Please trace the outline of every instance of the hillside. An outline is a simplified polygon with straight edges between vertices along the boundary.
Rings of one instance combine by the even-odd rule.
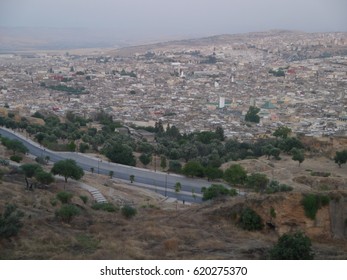
[[[92,209],[93,202],[91,195],[78,187],[78,183],[70,182],[66,185],[66,191],[73,193],[72,204],[80,208],[81,214],[72,219],[71,223],[65,223],[56,217],[55,213],[62,205],[56,198],[56,194],[64,190],[64,181],[56,181],[47,189],[26,190],[23,175],[12,172],[7,168],[2,168],[5,172],[0,188],[0,212],[2,212],[6,203],[15,203],[24,214],[23,226],[17,237],[0,240],[0,259],[7,259],[266,259],[268,250],[273,246],[281,234],[298,230],[302,230],[311,238],[316,259],[347,259],[346,237],[347,199],[346,186],[340,185],[339,190],[323,190],[315,188],[319,192],[330,197],[329,206],[322,207],[318,212],[315,220],[308,219],[301,204],[303,193],[313,190],[307,185],[296,183],[294,192],[269,195],[249,194],[241,197],[221,199],[197,205],[178,205],[178,210],[175,202],[165,201],[162,196],[115,181],[106,176],[87,174],[82,181],[99,189],[110,202],[119,207],[126,204],[134,206],[137,210],[137,215],[130,219],[125,218],[120,211],[112,213]],[[306,174],[307,178],[317,178],[308,174],[308,168],[327,170],[327,166],[332,169],[332,181],[334,177],[342,179],[346,167],[339,169],[330,161],[319,159],[307,159],[299,169],[296,163],[286,158],[271,164],[275,167],[275,179],[289,183],[295,182],[300,174]],[[252,208],[259,214],[266,225],[263,230],[256,232],[247,231],[240,228],[237,222],[241,210],[246,207]],[[271,172],[271,167],[265,157],[258,160],[245,160],[239,162],[250,172],[254,171]],[[85,205],[80,198],[81,194],[88,197],[88,201]],[[276,212],[275,218],[270,213],[271,208]],[[8,152],[3,150],[1,155],[6,156]],[[27,157],[26,162],[33,161]]]

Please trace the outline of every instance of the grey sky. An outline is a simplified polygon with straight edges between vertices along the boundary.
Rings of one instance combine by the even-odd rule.
[[[123,34],[148,36],[157,35],[206,35],[228,33],[237,33],[275,29],[282,29],[299,30],[311,32],[326,31],[347,31],[347,0],[168,0],[53,0],[0,0],[0,26],[21,27],[52,27],[65,28],[69,27],[108,28]]]

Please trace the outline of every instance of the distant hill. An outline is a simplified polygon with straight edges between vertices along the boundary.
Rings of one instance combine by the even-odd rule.
[[[131,36],[131,34],[123,34],[115,31],[104,29],[72,28],[28,28],[20,27],[12,28],[0,26],[0,53],[20,51],[54,50],[84,49],[85,48],[118,48],[164,41],[169,41],[177,39],[179,37],[167,36],[153,37]],[[179,36],[180,40],[185,36]]]
[[[105,48],[109,47],[116,48],[129,45],[126,41],[123,41],[113,35],[106,32],[100,32],[97,30],[83,29],[74,28],[76,29],[40,28],[12,28],[0,27],[0,52],[22,51],[43,50],[57,50],[66,49],[89,48]]]

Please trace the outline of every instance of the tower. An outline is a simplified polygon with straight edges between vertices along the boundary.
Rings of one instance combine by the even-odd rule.
[[[219,100],[219,107],[220,109],[225,107],[225,97],[221,97],[220,95]]]

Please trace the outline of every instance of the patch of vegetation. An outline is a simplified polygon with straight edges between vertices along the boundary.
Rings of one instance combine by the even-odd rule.
[[[120,209],[118,207],[111,203],[95,203],[92,205],[92,209],[96,210],[100,210],[108,212],[116,212]]]
[[[323,172],[315,171],[311,171],[311,176],[326,177],[330,177],[331,175],[331,173],[329,172]]]
[[[292,234],[283,234],[279,239],[276,245],[270,250],[269,254],[269,258],[273,260],[312,260],[314,257],[312,250],[310,238],[300,232]]]
[[[5,166],[9,166],[9,161],[6,159],[0,159],[0,165]]]
[[[274,208],[272,206],[270,209],[270,214],[272,218],[276,218],[276,212]]]
[[[259,123],[260,119],[260,118],[258,114],[260,111],[260,109],[256,107],[252,106],[250,106],[248,111],[247,112],[245,116],[245,121],[248,122]]]
[[[336,151],[336,153],[334,158],[335,164],[336,162],[341,169],[342,164],[345,164],[347,161],[347,149],[346,149],[342,151]]]
[[[316,214],[319,209],[329,204],[330,199],[329,197],[325,195],[313,194],[305,194],[301,202],[303,206],[305,211],[305,215],[309,218],[313,220],[316,218]]]
[[[147,209],[145,208],[151,209],[155,209],[160,210],[160,207],[157,206],[152,204],[148,204],[146,205],[142,205],[141,208]]]
[[[6,148],[12,151],[14,156],[16,152],[17,152],[25,154],[26,153],[29,151],[24,145],[21,141],[14,139],[8,139],[10,138],[0,136],[1,142]]]
[[[235,196],[237,195],[237,191],[234,189],[229,189],[224,186],[220,184],[212,184],[211,186],[207,188],[205,187],[202,188],[203,198],[202,198],[204,201],[213,199],[218,197],[225,196]]]
[[[58,199],[56,198],[51,198],[50,201],[51,204],[54,208],[58,203]]]
[[[128,219],[136,215],[137,213],[137,212],[136,208],[133,207],[129,205],[126,205],[122,207],[121,211],[122,215]]]
[[[285,184],[280,184],[278,181],[272,180],[266,188],[265,191],[265,193],[270,194],[280,192],[289,192],[293,190],[293,187],[289,186]]]
[[[61,203],[66,204],[70,202],[72,197],[73,197],[73,194],[69,192],[62,191],[62,192],[57,193],[56,197]]]
[[[81,195],[79,196],[80,198],[83,202],[85,205],[88,201],[88,197],[84,195]]]
[[[253,173],[247,177],[246,182],[247,187],[254,189],[257,192],[262,192],[266,189],[268,184],[269,184],[269,180],[266,174],[260,173]]]
[[[83,234],[79,234],[81,235],[76,236],[76,243],[73,247],[74,251],[78,251],[85,254],[89,254],[93,253],[98,249],[100,242],[100,241],[95,239],[92,235]]]
[[[238,222],[241,228],[246,230],[251,231],[261,230],[264,227],[263,222],[261,218],[253,209],[249,208],[245,208],[241,213],[240,217]]]
[[[46,87],[53,90],[67,92],[69,94],[77,94],[75,95],[81,94],[85,94],[85,88],[83,87],[79,88],[75,88],[64,85],[60,85],[54,86],[53,85],[51,86]]]
[[[18,155],[13,155],[10,157],[10,161],[11,160],[18,163],[22,161],[23,159],[23,157]]]
[[[285,72],[284,72],[283,68],[280,68],[276,69],[271,69],[270,68],[269,73],[276,77],[283,77],[285,76]]]
[[[64,204],[60,209],[56,211],[56,216],[62,220],[63,222],[70,223],[73,218],[74,217],[80,214],[81,210],[74,205],[68,204]]]
[[[60,175],[64,177],[66,183],[69,177],[73,179],[78,180],[84,176],[84,172],[82,168],[78,166],[76,162],[74,160],[70,159],[67,159],[56,162],[51,170],[51,172],[55,175]]]
[[[9,238],[13,236],[16,236],[23,225],[21,221],[21,219],[24,215],[25,214],[21,211],[17,210],[17,206],[14,204],[7,204],[4,211],[0,217],[0,238]]]

